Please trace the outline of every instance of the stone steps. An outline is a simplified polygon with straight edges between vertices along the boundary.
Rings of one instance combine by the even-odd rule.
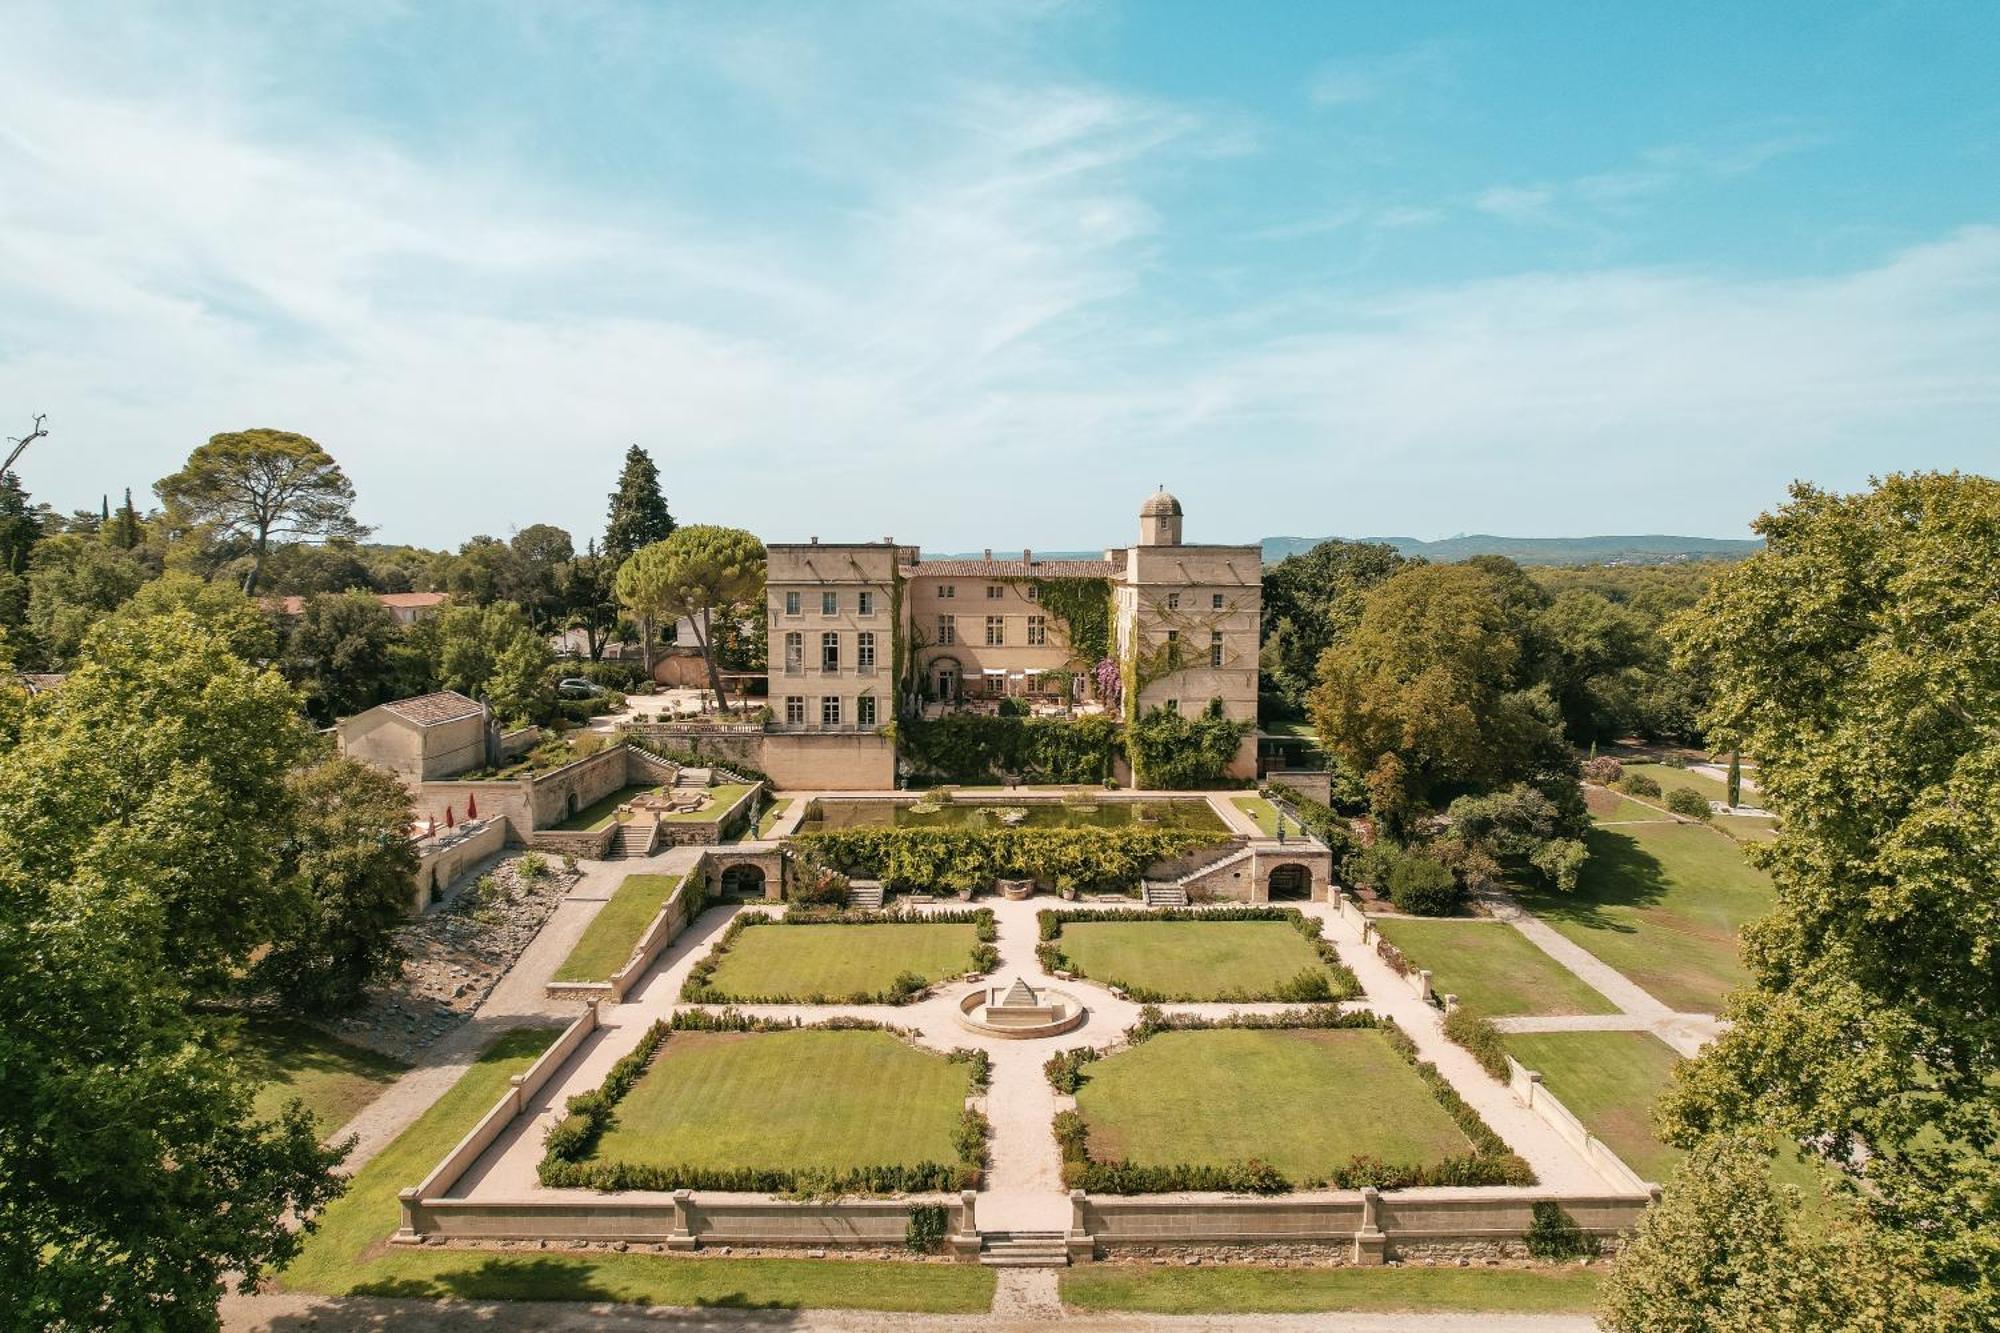
[[[676,775],[673,784],[674,788],[698,788],[705,789],[710,786],[713,774],[712,769],[704,768],[682,767]]]
[[[1147,882],[1144,886],[1144,901],[1148,907],[1163,908],[1180,908],[1189,905],[1186,891],[1176,883]]]
[[[1066,1267],[1070,1264],[1064,1232],[1058,1231],[983,1232],[980,1264],[993,1267]]]
[[[606,851],[609,859],[624,859],[644,857],[651,854],[656,830],[656,824],[651,819],[635,819],[620,826]]]
[[[880,910],[884,902],[884,892],[880,883],[854,882],[850,884],[848,904],[851,908],[872,911]]]

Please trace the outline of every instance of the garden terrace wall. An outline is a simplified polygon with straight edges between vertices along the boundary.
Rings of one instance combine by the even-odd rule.
[[[503,849],[507,839],[508,826],[504,820],[489,817],[469,829],[464,824],[456,831],[416,843],[420,863],[412,877],[411,915],[418,915],[472,868]]]
[[[1543,1085],[1539,1072],[1528,1070],[1511,1056],[1507,1056],[1508,1086],[1515,1096],[1583,1156],[1590,1165],[1608,1180],[1624,1188],[1643,1191],[1652,1187],[1608,1146],[1588,1131],[1581,1121]]]
[[[531,792],[533,828],[542,829],[561,822],[572,813],[570,798],[574,795],[574,810],[581,810],[627,786],[630,757],[625,744],[617,743],[595,753],[527,779]]]
[[[686,846],[690,845],[709,846],[719,844],[734,825],[746,819],[755,802],[765,793],[763,783],[755,783],[734,802],[712,820],[660,820],[658,845]]]
[[[673,1249],[725,1246],[785,1248],[902,1248],[912,1208],[921,1204],[948,1205],[948,1195],[889,1200],[853,1199],[795,1202],[748,1195],[630,1192],[587,1199],[568,1197],[565,1190],[544,1198],[466,1200],[442,1197],[404,1198],[402,1227],[393,1239],[400,1243],[416,1243],[430,1237],[473,1241],[558,1240],[664,1244]]]
[[[1494,1188],[1427,1188],[1383,1193],[1372,1189],[1268,1198],[1196,1194],[1165,1196],[1102,1196],[1073,1191],[1069,1244],[1074,1260],[1133,1253],[1172,1254],[1259,1249],[1331,1251],[1351,1264],[1374,1264],[1397,1258],[1522,1257],[1536,1202],[1556,1201],[1586,1235],[1612,1244],[1634,1228],[1655,1194],[1648,1190],[1565,1196],[1534,1189]]]
[[[661,955],[705,905],[712,869],[705,854],[674,888],[636,942],[632,956],[604,982],[548,982],[544,994],[551,999],[584,1000],[594,1006],[597,1002],[621,1003],[630,989],[646,976]]]
[[[621,826],[614,820],[599,829],[585,830],[565,830],[545,829],[532,832],[525,839],[528,846],[537,851],[554,855],[565,855],[585,859],[606,859],[611,844]]]

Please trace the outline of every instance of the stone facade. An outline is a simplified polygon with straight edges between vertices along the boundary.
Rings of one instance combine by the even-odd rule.
[[[341,720],[335,728],[341,754],[387,769],[412,784],[446,778],[484,765],[488,761],[491,720],[486,707],[463,695],[448,691],[386,703]]]

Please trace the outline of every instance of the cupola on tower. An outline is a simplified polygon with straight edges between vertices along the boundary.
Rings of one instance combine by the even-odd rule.
[[[1183,510],[1179,501],[1162,488],[1143,503],[1140,513],[1141,526],[1139,542],[1143,546],[1178,546],[1182,544]]]

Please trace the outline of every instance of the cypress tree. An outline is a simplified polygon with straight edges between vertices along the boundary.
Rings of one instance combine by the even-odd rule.
[[[612,561],[614,568],[634,551],[670,536],[677,526],[660,489],[658,469],[646,451],[635,444],[628,448],[616,491],[611,494],[603,552]]]

